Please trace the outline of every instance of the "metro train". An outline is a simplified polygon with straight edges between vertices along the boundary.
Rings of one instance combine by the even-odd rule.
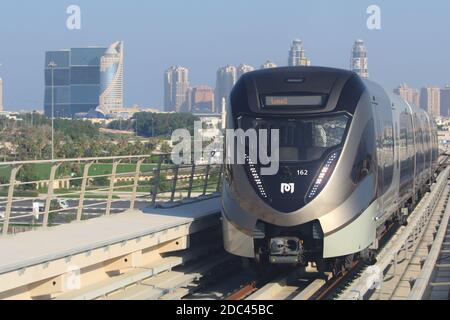
[[[226,129],[253,129],[279,130],[279,169],[276,175],[262,175],[261,170],[264,166],[259,160],[254,162],[246,160],[243,164],[226,163],[222,202],[222,221],[225,249],[231,254],[249,259],[260,265],[288,264],[303,265],[313,263],[322,271],[348,267],[355,258],[371,261],[382,237],[392,223],[405,224],[414,206],[435,180],[438,167],[438,138],[436,123],[425,111],[409,104],[399,96],[384,90],[381,86],[350,71],[323,67],[286,67],[254,71],[244,74],[232,90],[226,116]]]

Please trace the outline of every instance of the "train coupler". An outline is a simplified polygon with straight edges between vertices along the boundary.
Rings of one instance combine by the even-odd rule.
[[[303,256],[304,250],[302,241],[300,239],[293,237],[279,237],[277,238],[273,238],[270,240],[269,259],[270,263],[275,264],[299,264],[303,263]]]

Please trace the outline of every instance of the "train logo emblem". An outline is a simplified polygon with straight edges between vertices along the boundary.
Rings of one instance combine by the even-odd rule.
[[[281,186],[281,192],[282,194],[289,193],[294,194],[295,190],[295,184],[293,183],[282,183]]]

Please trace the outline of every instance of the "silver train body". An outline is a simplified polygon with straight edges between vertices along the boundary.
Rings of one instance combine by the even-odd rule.
[[[400,97],[385,90],[374,82],[362,79],[354,73],[337,69],[313,67],[295,67],[261,70],[248,73],[241,77],[231,94],[231,102],[227,112],[227,129],[278,129],[280,133],[280,168],[278,174],[271,176],[260,176],[261,164],[234,164],[226,165],[223,193],[222,212],[225,250],[235,255],[272,263],[305,263],[347,256],[377,248],[380,237],[389,222],[402,219],[434,180],[438,165],[438,147],[437,130],[434,121],[425,111],[409,104]]]

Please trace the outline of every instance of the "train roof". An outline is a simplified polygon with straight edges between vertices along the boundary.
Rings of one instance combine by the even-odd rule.
[[[263,92],[286,91],[289,86],[293,86],[299,88],[295,85],[301,84],[304,91],[316,92],[320,92],[328,94],[340,83],[346,83],[351,77],[357,77],[356,73],[348,70],[324,67],[301,67],[282,67],[258,70],[246,73],[241,77],[240,82],[252,82],[259,92]]]
[[[359,99],[365,88],[363,83],[358,75],[351,71],[347,70],[323,67],[282,67],[278,68],[264,69],[246,73],[238,81],[232,91],[230,97],[230,101],[233,112],[252,112],[260,114],[310,114],[319,112],[323,113],[335,110],[353,113]],[[306,96],[309,94],[316,97],[322,96],[323,106],[319,111],[317,106],[312,105],[308,108],[267,108],[263,107],[262,98],[269,96],[283,96],[296,95],[298,94]]]

